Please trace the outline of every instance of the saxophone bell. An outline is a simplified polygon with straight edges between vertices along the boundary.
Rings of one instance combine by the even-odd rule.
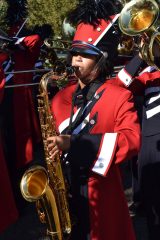
[[[22,177],[22,179],[20,185],[21,192],[24,199],[30,202],[36,202],[36,205],[39,218],[42,223],[46,223],[47,225],[47,235],[51,235],[50,236],[52,240],[59,239],[57,240],[62,240],[62,232],[60,226],[58,211],[54,194],[49,184],[49,180],[47,172],[45,168],[37,165],[38,166],[33,166],[26,171]],[[54,220],[53,218],[54,215]]]

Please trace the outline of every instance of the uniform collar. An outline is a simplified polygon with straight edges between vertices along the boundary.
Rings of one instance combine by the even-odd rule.
[[[99,80],[95,79],[97,80],[95,80],[91,82],[86,86],[82,89],[81,89],[79,85],[76,90],[73,98],[74,103],[74,107],[75,106],[79,107],[83,105],[84,106],[87,102],[91,100],[97,90],[103,83],[103,81]]]

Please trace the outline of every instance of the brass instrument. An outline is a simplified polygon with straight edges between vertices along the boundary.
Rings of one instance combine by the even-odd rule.
[[[66,63],[66,59],[67,57],[68,51],[71,45],[71,41],[70,41],[59,39],[46,38],[44,41],[44,43],[41,49],[40,55],[40,59],[43,59],[44,64],[43,62],[44,67],[51,68],[55,65],[56,65],[57,60],[61,60],[59,61],[62,62]]]
[[[150,65],[154,66],[159,69],[160,69],[160,63],[158,64],[159,61],[156,61],[156,57],[160,57],[160,35],[158,23],[159,17],[159,7],[156,1],[154,0],[132,0],[125,5],[120,14],[119,19],[119,26],[121,31],[125,34],[131,36],[139,36],[143,38],[144,39],[144,43],[141,48],[141,54],[143,59]]]
[[[47,90],[47,85],[50,80],[54,78],[54,71],[47,72],[49,73],[44,74],[40,82],[38,100],[38,109],[41,128],[44,150],[46,168],[37,165],[30,168],[25,172],[21,180],[20,186],[21,192],[23,196],[26,200],[31,202],[34,201],[36,202],[39,217],[42,222],[46,222],[47,226],[47,235],[49,235],[52,240],[60,240],[68,238],[71,231],[71,223],[68,205],[67,196],[67,192],[66,185],[62,170],[60,156],[57,154],[53,162],[50,157],[47,147],[47,138],[52,135],[56,135],[56,131],[53,117],[51,112],[49,100]],[[72,67],[66,68],[66,72],[61,75],[58,80],[62,81],[61,80],[73,72]]]
[[[70,49],[72,43],[73,42],[68,40],[58,39],[47,38],[44,40],[44,44],[49,48],[53,48],[59,50],[66,50],[66,51]]]
[[[123,34],[122,34],[120,38],[120,42],[118,46],[118,51],[119,55],[125,55],[123,56],[131,55],[133,53],[135,46],[134,38],[130,36]]]

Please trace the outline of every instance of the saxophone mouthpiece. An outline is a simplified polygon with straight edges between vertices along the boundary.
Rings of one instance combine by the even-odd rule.
[[[67,75],[72,75],[75,71],[75,70],[74,66],[68,66],[67,65],[66,70]]]
[[[67,75],[71,75],[75,73],[79,68],[78,66],[68,66],[67,65],[66,70]]]

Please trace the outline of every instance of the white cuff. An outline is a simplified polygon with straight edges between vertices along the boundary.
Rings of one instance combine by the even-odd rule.
[[[93,166],[92,171],[98,174],[102,175],[106,175],[108,171],[114,157],[114,155],[117,143],[117,138],[118,134],[116,133],[106,133],[104,136],[100,151],[97,159]]]
[[[132,82],[133,81],[132,76],[128,74],[125,70],[126,69],[122,69],[118,74],[118,77],[125,85],[126,86],[128,87]]]

